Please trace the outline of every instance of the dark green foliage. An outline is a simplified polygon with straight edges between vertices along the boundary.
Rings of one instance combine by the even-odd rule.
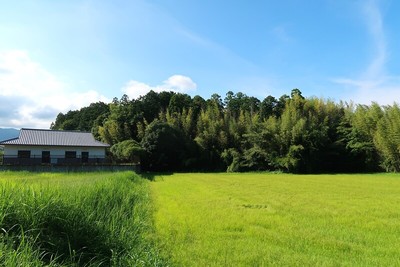
[[[256,98],[254,97],[249,97],[241,92],[239,92],[235,94],[231,91],[229,91],[226,95],[224,102],[226,110],[227,113],[235,118],[239,117],[241,111],[246,112],[253,114],[257,113],[259,111],[261,102]]]
[[[65,114],[59,113],[57,117],[55,122],[51,125],[51,129],[58,130],[74,130],[87,131],[91,131],[95,121],[97,120],[99,116],[103,116],[109,114],[109,109],[108,105],[102,102],[98,102],[96,103],[91,103],[88,107],[84,107],[79,110],[74,111],[70,111]]]
[[[260,105],[261,113],[261,117],[262,119],[266,119],[271,116],[278,114],[278,113],[276,110],[276,108],[278,104],[278,102],[275,97],[271,96],[268,96],[262,101]]]
[[[214,97],[207,104],[206,110],[203,110],[200,114],[197,123],[197,134],[195,141],[201,149],[201,161],[205,162],[210,170],[218,170],[223,168],[223,162],[221,156],[221,154],[227,146],[228,142],[228,137],[227,133],[226,124],[223,117],[223,112],[221,108],[221,104],[220,99],[218,95],[214,95]]]
[[[290,96],[285,94],[278,98],[267,96],[262,102],[241,92],[235,93],[229,90],[223,101],[220,95],[214,94],[206,100],[199,96],[191,97],[186,94],[167,92],[157,93],[153,91],[135,100],[131,100],[125,95],[120,100],[115,99],[103,110],[100,104],[58,115],[53,128],[72,129],[82,129],[82,121],[90,121],[86,124],[94,126],[90,129],[98,139],[115,146],[113,150],[114,157],[120,161],[131,161],[122,145],[127,140],[139,143],[147,151],[143,165],[152,170],[250,171],[275,170],[300,173],[347,172],[400,171],[399,113],[398,106],[381,107],[374,102],[369,106],[338,103],[316,98],[305,98],[300,90],[296,88],[291,91]],[[96,110],[103,112],[97,115]]]
[[[340,137],[339,141],[344,145],[347,152],[348,162],[352,162],[352,167],[348,171],[358,172],[363,171],[371,172],[380,170],[380,161],[378,152],[374,142],[374,137],[376,134],[377,125],[383,115],[383,112],[379,106],[374,102],[371,106],[359,105],[355,108],[351,106],[347,107],[341,121],[339,126],[337,128],[338,134]]]
[[[148,92],[146,95],[139,98],[138,101],[140,104],[144,119],[149,122],[151,122],[158,117],[158,115],[161,111],[165,112],[169,105],[172,97],[175,93],[171,92],[167,92],[157,93],[153,91]]]
[[[177,93],[179,94],[175,94],[171,97],[168,108],[170,112],[173,112],[182,113],[184,109],[188,110],[191,104],[191,98],[189,95],[185,94],[181,94]]]
[[[396,103],[394,106],[385,108],[385,112],[377,124],[376,129],[376,133],[374,136],[374,143],[376,146],[378,152],[382,158],[381,165],[386,171],[390,171],[399,172],[400,170],[400,108]]]
[[[183,168],[185,159],[185,144],[183,135],[179,130],[164,122],[156,120],[149,124],[142,139],[141,144],[145,152],[142,163],[143,169],[154,171],[175,171]]]
[[[138,142],[134,140],[130,139],[118,143],[113,145],[110,150],[114,158],[117,162],[136,163],[140,163],[140,158],[144,155],[144,150]]]

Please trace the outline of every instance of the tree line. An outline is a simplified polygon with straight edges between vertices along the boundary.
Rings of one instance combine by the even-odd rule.
[[[152,91],[136,99],[130,99],[125,94],[119,99],[115,97],[111,103],[96,102],[80,109],[58,114],[50,129],[91,131],[96,138],[111,145],[110,156],[114,162],[141,162],[142,168],[149,171],[282,171],[296,173],[374,172],[379,171],[400,172],[400,110],[399,105],[381,106],[376,103],[365,105],[332,101],[319,98],[305,98],[299,89],[293,89],[290,94],[279,97],[267,96],[263,101],[240,92],[236,93],[229,91],[223,99],[220,95],[214,94],[208,99],[197,96],[165,91],[159,93]]]

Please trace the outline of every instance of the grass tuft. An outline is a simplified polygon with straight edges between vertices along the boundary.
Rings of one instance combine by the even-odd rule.
[[[157,250],[152,242],[148,237],[153,225],[151,218],[152,207],[149,192],[148,181],[142,179],[132,172],[116,173],[58,174],[43,174],[13,173],[1,174],[0,183],[0,265],[5,266],[160,266],[168,264],[160,257]]]

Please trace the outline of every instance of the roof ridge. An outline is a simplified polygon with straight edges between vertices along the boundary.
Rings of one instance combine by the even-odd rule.
[[[86,133],[92,133],[89,131],[73,130],[60,130],[56,129],[58,130],[48,129],[42,129],[26,128],[21,128],[21,130],[38,131],[44,131],[61,132],[69,132]]]
[[[78,146],[109,147],[110,145],[95,139],[93,133],[73,130],[74,131],[68,130],[67,131],[63,130],[36,129],[22,128],[20,132],[19,137],[4,141],[0,142],[1,145],[37,145],[60,146]]]

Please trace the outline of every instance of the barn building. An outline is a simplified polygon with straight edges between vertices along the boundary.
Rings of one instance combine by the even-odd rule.
[[[78,164],[86,165],[102,163],[106,163],[106,149],[109,145],[96,140],[90,132],[50,130],[21,128],[19,137],[0,142],[0,146],[2,146],[4,151],[3,160],[3,165],[80,165]]]

